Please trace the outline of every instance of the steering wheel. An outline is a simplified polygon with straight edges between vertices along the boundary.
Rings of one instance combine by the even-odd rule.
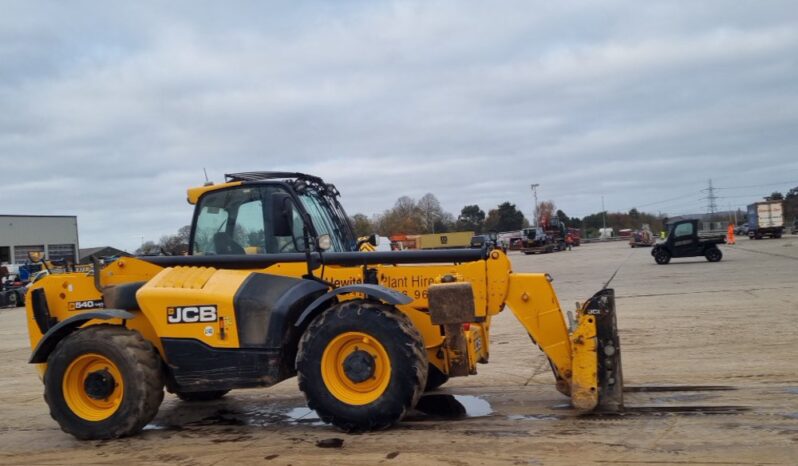
[[[224,254],[241,255],[245,254],[245,250],[227,234],[223,232],[220,232],[215,234],[213,239],[215,248],[217,254]]]
[[[281,246],[278,250],[278,253],[286,252],[286,250],[290,247],[294,247],[294,245],[293,241],[289,241],[291,242],[287,242]]]

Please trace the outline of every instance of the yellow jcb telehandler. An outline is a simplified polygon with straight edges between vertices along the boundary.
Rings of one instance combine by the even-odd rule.
[[[514,273],[506,254],[487,245],[480,249],[362,252],[334,187],[313,176],[296,173],[255,172],[227,175],[225,183],[188,189],[188,202],[195,205],[188,256],[123,257],[90,273],[50,274],[31,287],[26,305],[32,353],[30,361],[39,367],[50,412],[63,430],[81,439],[104,439],[136,434],[157,414],[165,389],[186,400],[209,400],[222,397],[231,389],[269,386],[295,375],[311,409],[324,421],[347,431],[380,429],[396,424],[416,404],[423,392],[441,385],[451,377],[477,374],[477,364],[489,362],[491,318],[508,307],[549,359],[559,391],[569,396],[576,411],[620,409],[623,389],[613,290],[604,288],[580,306],[569,330],[547,273]]]

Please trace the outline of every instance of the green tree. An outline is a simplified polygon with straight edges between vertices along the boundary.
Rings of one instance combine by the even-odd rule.
[[[174,255],[183,255],[188,253],[188,246],[191,230],[191,225],[186,225],[178,229],[177,233],[172,235],[163,235],[158,242],[150,241],[144,242],[141,247],[136,249],[135,254],[140,255],[155,255],[163,253]]]
[[[361,213],[356,213],[350,220],[352,224],[354,231],[355,235],[358,237],[368,236],[374,232],[374,228],[369,218],[365,215]]]
[[[146,241],[138,248],[134,252],[135,255],[158,255],[160,252],[160,247],[155,242],[151,241]]]
[[[517,209],[515,205],[509,202],[504,202],[495,209],[490,210],[484,224],[485,230],[490,231],[495,231],[499,232],[520,230],[524,224],[525,218],[522,212]]]
[[[386,210],[380,215],[376,216],[373,223],[376,230],[380,235],[387,236],[391,236],[397,234],[419,234],[424,232],[425,225],[421,210],[418,207],[414,199],[407,196],[402,196],[396,202],[393,208]]]
[[[423,221],[424,229],[424,233],[439,233],[447,230],[444,220],[444,213],[439,201],[433,193],[427,193],[420,199],[416,205]]]
[[[456,228],[461,231],[472,231],[476,234],[482,233],[486,216],[485,212],[476,205],[467,205],[462,208],[457,220]]]
[[[788,191],[785,197],[784,202],[784,217],[787,222],[793,221],[798,218],[798,185]]]

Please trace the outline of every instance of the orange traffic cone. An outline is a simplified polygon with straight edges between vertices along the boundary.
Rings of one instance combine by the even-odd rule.
[[[735,243],[734,229],[734,225],[730,223],[728,227],[727,234],[726,243],[732,245],[736,244]]]

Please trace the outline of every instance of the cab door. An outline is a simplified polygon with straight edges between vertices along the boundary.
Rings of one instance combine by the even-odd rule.
[[[244,185],[206,193],[198,200],[191,240],[191,255],[242,255],[304,252],[304,242],[301,216],[295,203],[291,201],[291,195],[280,186],[263,185],[259,186]],[[285,221],[286,217],[290,217],[290,221]]]
[[[689,221],[675,224],[673,231],[672,257],[684,257],[696,255],[698,247],[696,226],[695,222]]]

